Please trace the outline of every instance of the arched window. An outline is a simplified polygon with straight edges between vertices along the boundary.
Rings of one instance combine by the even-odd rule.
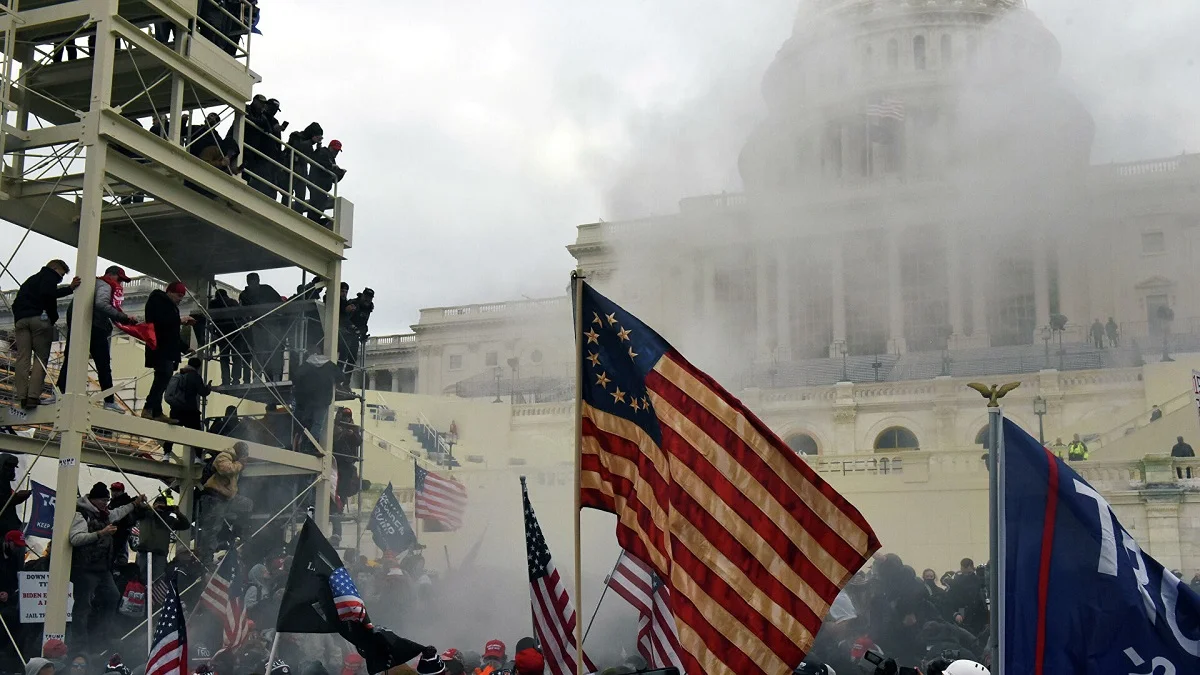
[[[941,37],[940,55],[943,68],[947,69],[953,66],[953,47],[951,34],[944,34]]]
[[[815,456],[819,454],[818,446],[815,440],[811,435],[804,433],[798,433],[788,437],[786,440],[788,446],[799,455],[806,456]]]
[[[873,62],[873,47],[869,44],[865,46],[862,57],[862,74],[868,76],[871,74]]]
[[[887,56],[889,69],[895,71],[898,67],[898,42],[894,38],[888,41],[887,50]]]
[[[975,438],[975,444],[982,446],[984,450],[989,450],[989,426],[985,425],[980,429]]]
[[[914,67],[918,70],[926,70],[926,40],[924,36],[916,36],[913,40],[913,47]]]
[[[877,437],[874,444],[874,449],[878,452],[887,452],[901,450],[914,450],[919,449],[919,443],[917,437],[909,430],[903,427],[890,427],[881,432]]]

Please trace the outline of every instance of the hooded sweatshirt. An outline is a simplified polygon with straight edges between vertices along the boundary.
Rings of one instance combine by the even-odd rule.
[[[76,510],[69,531],[69,542],[73,549],[71,564],[73,570],[90,571],[112,571],[112,561],[113,540],[111,535],[101,536],[98,532],[109,524],[114,524],[133,511],[136,506],[132,503],[102,512],[98,510],[86,497],[80,497],[77,503]]]
[[[53,668],[53,664],[47,659],[39,657],[30,658],[25,667],[25,675],[37,675],[42,670],[47,667]]]

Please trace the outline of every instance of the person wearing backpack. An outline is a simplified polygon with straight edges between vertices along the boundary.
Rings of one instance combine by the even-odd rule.
[[[178,422],[180,426],[203,431],[203,422],[201,414],[202,400],[211,393],[211,382],[206,383],[199,371],[202,364],[199,358],[193,357],[171,378],[164,394],[164,402],[170,406],[170,417]],[[197,449],[194,452],[194,463],[202,463],[201,450]],[[165,441],[163,448],[168,455],[172,453],[173,444]]]

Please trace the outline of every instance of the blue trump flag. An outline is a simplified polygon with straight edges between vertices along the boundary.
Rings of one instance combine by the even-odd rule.
[[[1106,500],[1079,475],[1011,421],[1004,420],[1004,477],[1002,537],[1005,549],[1002,620],[1004,628],[1003,673],[1018,675],[1107,675],[1200,673],[1200,596],[1143,551],[1117,519]]]
[[[31,481],[32,492],[30,502],[30,509],[28,522],[24,535],[45,538],[50,538],[52,534],[56,499],[56,491],[35,481]]]
[[[390,484],[382,491],[370,517],[368,529],[372,534],[376,545],[381,549],[398,554],[408,550],[417,542],[415,533],[408,521],[400,504],[394,495],[392,484]]]

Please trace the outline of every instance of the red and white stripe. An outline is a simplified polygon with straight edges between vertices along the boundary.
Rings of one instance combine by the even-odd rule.
[[[608,582],[608,587],[632,605],[639,614],[638,647],[641,654],[652,668],[676,667],[682,673],[686,673],[680,654],[681,650],[676,627],[669,605],[669,591],[663,583],[655,584],[652,569],[626,552],[622,552],[619,562]]]
[[[450,529],[461,529],[467,501],[467,491],[465,486],[452,478],[445,478],[430,471],[425,478],[423,489],[416,492],[415,509],[417,518],[434,519]]]
[[[890,119],[901,121],[905,119],[905,107],[903,101],[895,99],[884,99],[876,103],[868,104],[867,109],[867,116]]]
[[[531,582],[531,600],[535,630],[543,651],[546,672],[556,675],[574,675],[577,671],[575,632],[577,615],[567,591],[558,572],[551,562],[547,568],[547,574]],[[596,672],[596,668],[584,654],[585,673]]]

